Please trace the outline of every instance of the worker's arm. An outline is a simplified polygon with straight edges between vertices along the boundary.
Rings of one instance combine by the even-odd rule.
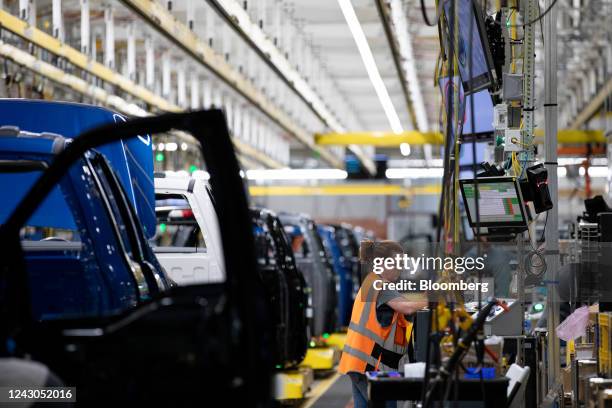
[[[409,300],[402,298],[395,298],[395,299],[388,301],[387,304],[390,307],[395,311],[402,314],[407,315],[415,313],[420,310],[428,306],[428,302],[425,300]]]

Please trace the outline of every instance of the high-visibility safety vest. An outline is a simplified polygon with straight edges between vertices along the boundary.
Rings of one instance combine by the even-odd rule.
[[[363,282],[355,300],[345,343],[338,370],[341,373],[356,372],[363,373],[367,371],[390,371],[397,370],[400,359],[407,352],[408,338],[413,325],[405,319],[403,314],[395,312],[390,326],[383,327],[378,321],[376,314],[376,301],[380,291],[373,289],[374,280],[381,278],[371,272]]]

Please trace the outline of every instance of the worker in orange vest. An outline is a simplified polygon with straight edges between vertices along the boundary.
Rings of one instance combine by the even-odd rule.
[[[383,371],[398,370],[399,361],[406,353],[412,326],[405,317],[427,306],[426,299],[414,301],[409,300],[399,292],[392,290],[381,290],[381,281],[394,282],[398,280],[401,271],[396,268],[385,268],[378,274],[373,272],[373,259],[378,258],[393,258],[398,254],[403,254],[403,248],[396,241],[362,241],[360,249],[360,262],[367,273],[354,303],[344,348],[338,369],[340,373],[349,375],[352,381],[354,408],[367,408],[367,384],[365,371]]]

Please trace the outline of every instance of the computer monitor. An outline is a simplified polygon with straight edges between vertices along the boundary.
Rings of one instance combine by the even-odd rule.
[[[444,0],[444,13],[448,30],[446,38],[449,47],[454,47],[454,19],[451,13],[451,2],[455,2],[458,16],[458,50],[454,50],[465,92],[470,93],[490,87],[494,82],[493,72],[494,68],[485,28],[482,12],[473,0]],[[471,67],[468,61],[471,47]]]
[[[460,84],[459,77],[455,76],[451,84],[449,77],[439,77],[439,85],[445,107],[448,103],[448,100],[451,94],[450,89],[451,85],[454,85],[454,89],[459,91],[459,111],[461,116],[462,132],[462,137],[471,136],[492,136],[494,132],[493,122],[494,118],[494,105],[490,93],[486,90],[482,90],[466,96],[463,90],[463,86]],[[457,122],[453,119],[453,135],[456,131],[454,124]],[[474,107],[474,114],[471,113],[472,103]],[[474,123],[472,127],[472,115],[474,119]]]
[[[459,180],[466,213],[471,227],[480,229],[480,233],[484,234],[498,232],[521,232],[527,229],[527,215],[518,181],[515,177],[485,177],[476,179],[465,179]],[[478,203],[478,220],[476,212],[476,203]]]

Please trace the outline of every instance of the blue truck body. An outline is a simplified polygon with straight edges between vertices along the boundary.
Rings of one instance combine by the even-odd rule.
[[[104,145],[81,158],[45,199],[27,222],[22,239],[32,244],[26,250],[26,261],[31,283],[32,312],[36,320],[110,315],[131,308],[140,300],[147,299],[154,288],[141,277],[135,276],[124,256],[131,253],[127,239],[120,243],[112,224],[120,224],[120,230],[124,228],[118,214],[112,214],[104,200],[118,200],[117,196],[99,191],[105,187],[94,181],[92,161],[105,160],[122,187],[126,198],[138,217],[143,236],[140,246],[145,252],[147,260],[162,280],[153,286],[168,287],[170,283],[146,241],[155,231],[152,142],[148,135]],[[83,104],[0,99],[0,126],[4,128],[0,137],[0,161],[33,161],[49,165],[70,140],[83,132],[104,124],[126,121],[124,117],[106,109]],[[6,221],[44,170],[0,173],[0,188],[4,193],[0,199],[0,225]],[[49,242],[41,232],[54,229],[75,237],[74,242],[62,242],[62,237],[51,237],[57,249],[50,250]],[[116,207],[121,204],[110,202]]]
[[[30,219],[21,234],[30,284],[32,315],[35,320],[42,321],[71,318],[86,318],[112,315],[133,307],[140,301],[148,299],[151,293],[161,288],[151,288],[152,282],[134,274],[130,264],[125,257],[126,253],[131,256],[131,249],[127,239],[120,240],[114,227],[118,226],[122,231],[124,222],[108,208],[118,208],[127,202],[120,203],[117,196],[102,192],[103,188],[94,175],[104,157],[101,153],[92,151],[72,166],[50,195],[43,201]],[[60,135],[53,136],[20,132],[18,136],[0,136],[0,160],[6,162],[12,161],[37,163],[41,165],[40,171],[29,169],[22,172],[0,172],[0,188],[12,194],[3,194],[0,203],[2,222],[9,216],[35,181],[68,141]],[[153,254],[149,250],[149,262],[153,265],[161,279],[163,288],[170,286]],[[45,238],[41,233],[50,229],[61,230],[63,237]],[[142,234],[142,244],[146,246],[146,240]],[[107,179],[106,183],[112,183],[113,179]]]
[[[350,322],[351,314],[356,291],[352,267],[349,260],[345,259],[341,249],[335,237],[335,227],[324,225],[318,225],[318,231],[323,241],[325,247],[331,259],[333,268],[339,279],[338,304],[338,323],[340,327],[347,327]]]
[[[104,108],[77,103],[11,99],[0,99],[0,126],[14,126],[23,131],[38,133],[54,133],[69,138],[74,138],[86,131],[105,124],[120,122],[127,120],[124,116]],[[104,154],[117,175],[132,202],[148,238],[152,238],[156,231],[155,202],[153,172],[152,140],[150,135],[142,135],[124,142],[117,142],[102,146],[97,150]],[[54,213],[55,222],[69,222],[69,218],[59,217],[63,212]],[[27,191],[34,180],[29,180],[31,184],[23,186],[21,193]],[[22,143],[26,144],[25,148],[33,142],[19,141],[18,145]],[[12,149],[6,142],[2,149]],[[19,202],[17,194],[12,201]],[[13,149],[20,149],[23,147],[17,146]]]

